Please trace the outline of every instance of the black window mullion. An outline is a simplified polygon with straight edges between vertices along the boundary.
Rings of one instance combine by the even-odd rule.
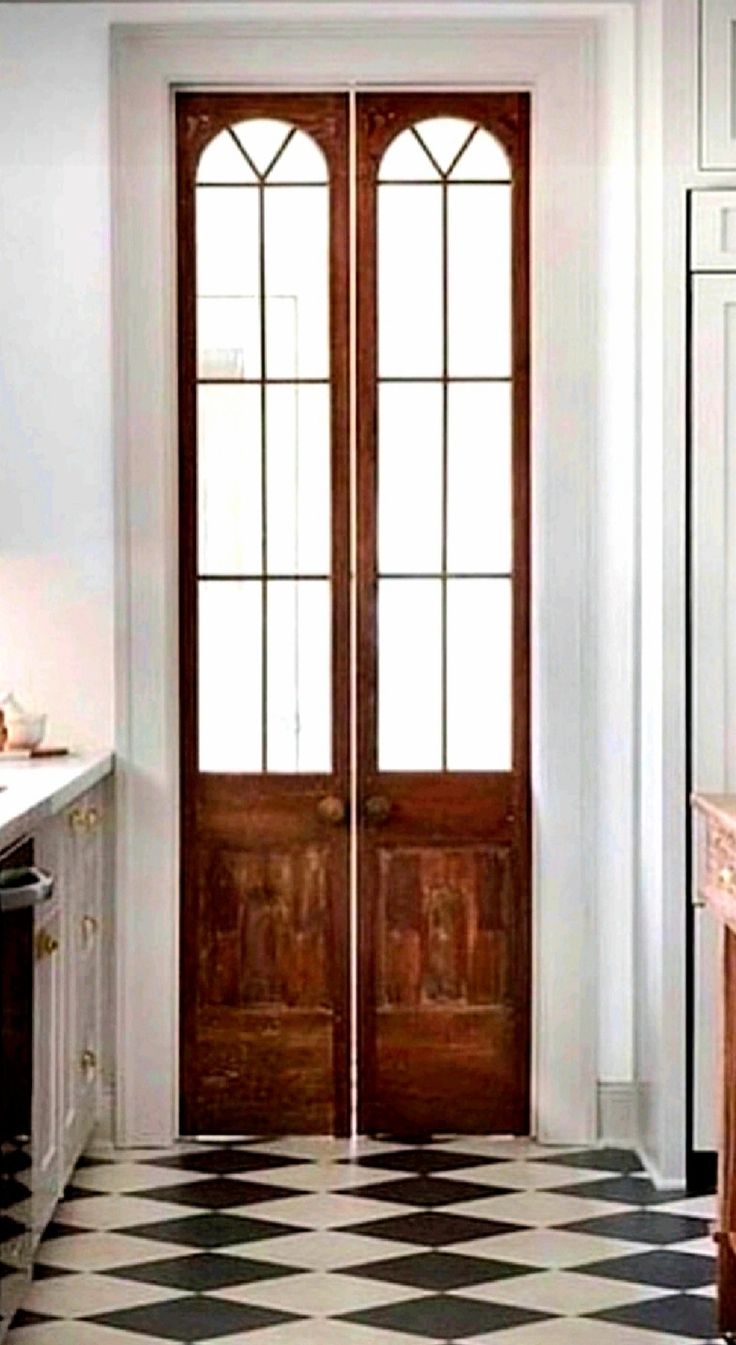
[[[441,646],[442,668],[441,672],[442,756],[442,770],[447,770],[447,609],[448,529],[448,316],[448,235],[447,226],[448,204],[448,183],[443,175],[442,186],[442,318],[443,363],[442,386],[442,490],[441,611]]]
[[[261,694],[261,739],[262,771],[267,771],[268,749],[268,723],[267,719],[268,701],[268,586],[267,576],[268,562],[267,485],[267,390],[266,317],[265,238],[265,187],[263,181],[259,181],[258,187],[259,213],[259,333],[261,366],[260,397],[261,419],[261,583],[261,675],[262,679]]]

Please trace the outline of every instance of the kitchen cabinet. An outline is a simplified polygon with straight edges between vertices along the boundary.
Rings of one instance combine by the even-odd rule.
[[[36,1159],[43,1195],[39,1209],[39,1224],[45,1223],[93,1129],[98,1114],[101,1049],[101,982],[102,978],[104,891],[107,873],[106,851],[109,835],[109,788],[104,781],[43,824],[34,838],[37,862],[54,873],[56,882],[52,907],[37,919],[35,943],[34,1000],[35,1022],[34,1091]]]

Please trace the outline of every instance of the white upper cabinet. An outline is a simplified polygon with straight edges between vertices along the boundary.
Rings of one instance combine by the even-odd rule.
[[[736,0],[701,0],[700,75],[700,167],[705,170],[736,171]]]

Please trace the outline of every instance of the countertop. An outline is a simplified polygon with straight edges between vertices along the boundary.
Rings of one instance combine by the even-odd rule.
[[[113,753],[108,750],[75,754],[60,758],[13,761],[3,763],[0,757],[0,849],[4,848],[35,829],[44,820],[57,814],[76,798],[111,773],[114,760]]]

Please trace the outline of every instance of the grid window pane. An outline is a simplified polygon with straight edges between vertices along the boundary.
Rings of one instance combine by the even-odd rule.
[[[260,771],[262,755],[261,710],[261,589],[259,584],[240,582],[200,581],[198,586],[199,614],[199,767],[202,772],[245,773]]]
[[[328,574],[330,570],[330,400],[328,387],[308,385],[269,386],[266,396],[268,509],[267,524],[268,573],[273,574]]]
[[[259,388],[251,386],[205,385],[198,388],[198,547],[200,572],[206,574],[254,574],[260,572],[262,536],[261,513],[261,413]]]
[[[380,376],[440,376],[442,371],[442,186],[394,186],[387,183],[378,187],[378,360]]]
[[[382,572],[407,573],[439,570],[442,557],[442,390],[439,385],[383,384],[379,389],[378,542],[379,567]],[[408,527],[408,509],[411,521]]]
[[[509,771],[512,764],[512,596],[510,580],[460,579],[447,582],[447,770]]]
[[[384,771],[442,770],[442,584],[440,580],[380,579],[378,594],[378,768]]]
[[[329,374],[328,188],[294,187],[270,188],[265,188],[265,214],[266,370],[269,378],[327,378]]]
[[[267,770],[274,772],[328,772],[331,768],[331,622],[329,581],[269,582],[268,587],[268,741]]]
[[[448,367],[450,376],[509,376],[511,372],[511,273],[510,188],[506,186],[462,185],[454,183],[448,187]]]
[[[511,428],[511,392],[509,384],[455,384],[448,388],[448,521],[447,554],[449,571],[468,573],[508,573],[511,568],[512,525]]]

